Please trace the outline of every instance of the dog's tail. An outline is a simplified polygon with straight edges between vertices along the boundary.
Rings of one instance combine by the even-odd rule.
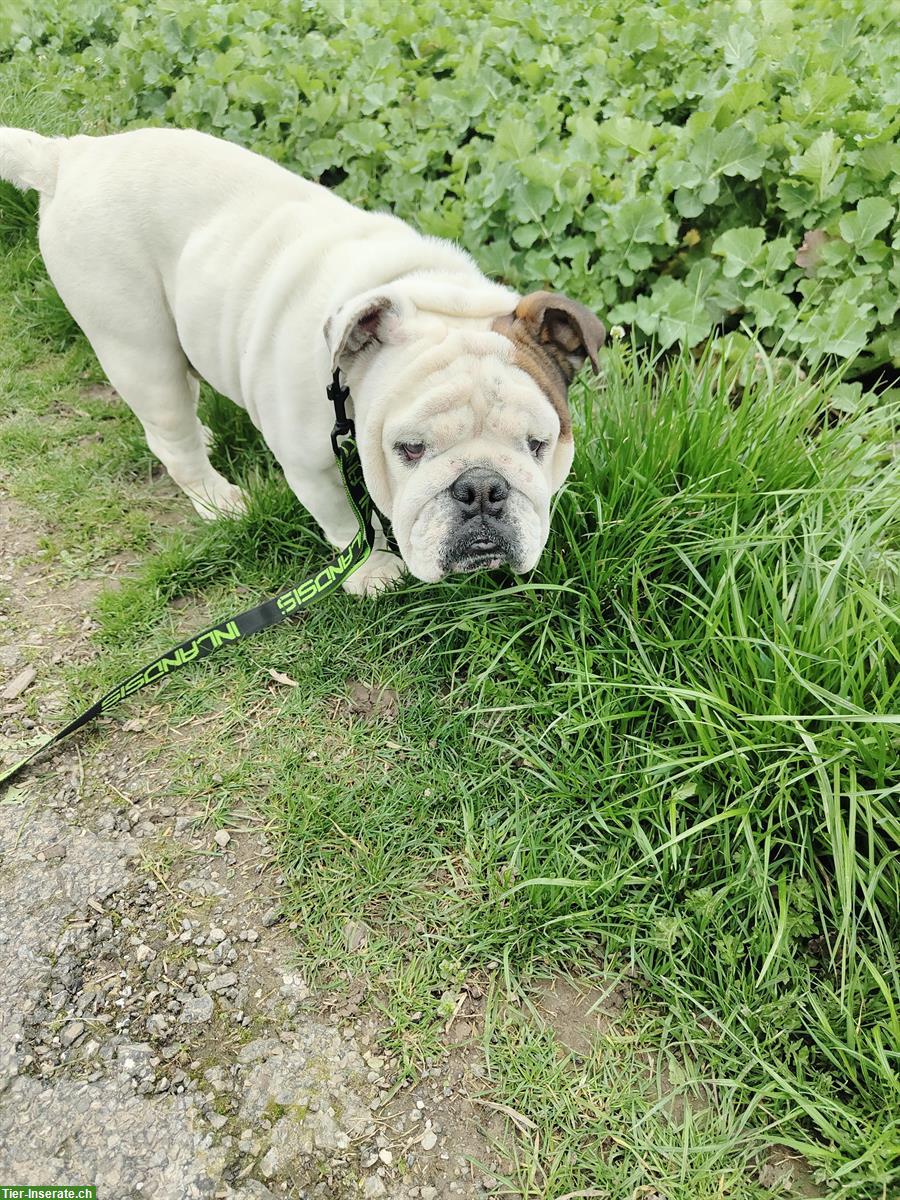
[[[33,188],[45,195],[52,194],[55,188],[60,150],[64,139],[53,139],[25,129],[0,126],[0,178],[8,181],[22,190]]]

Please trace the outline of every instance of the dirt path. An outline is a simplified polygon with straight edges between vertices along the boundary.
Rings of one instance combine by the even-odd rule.
[[[478,1055],[454,1049],[411,1087],[377,1051],[378,1028],[351,1003],[329,1009],[292,966],[293,936],[281,920],[272,851],[249,813],[245,833],[217,834],[167,793],[164,746],[171,733],[162,714],[145,722],[111,722],[87,773],[77,743],[60,752],[0,800],[0,1180],[97,1185],[99,1195],[152,1200],[210,1197],[253,1200],[274,1196],[419,1200],[470,1199],[494,1193],[495,1156],[484,1135],[485,1111],[466,1098],[480,1089]],[[40,732],[27,715],[26,696],[39,694],[43,712],[59,713],[64,697],[54,682],[54,663],[92,654],[90,603],[123,562],[108,564],[98,580],[58,588],[34,560],[42,528],[32,515],[0,491],[0,692],[30,664],[38,671],[28,693],[0,703],[0,761],[11,761],[23,743]]]

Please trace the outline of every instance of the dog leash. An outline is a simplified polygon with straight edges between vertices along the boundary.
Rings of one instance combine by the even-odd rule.
[[[60,743],[97,717],[105,714],[126,697],[168,676],[182,667],[206,657],[225,646],[275,625],[333,591],[368,559],[374,547],[375,535],[372,521],[374,506],[365,486],[353,422],[345,412],[350,390],[340,382],[339,370],[335,370],[326,392],[336,414],[331,441],[347,495],[359,525],[357,533],[349,544],[314,575],[254,607],[206,629],[171,649],[123,680],[16,764],[0,773],[0,787],[4,786],[26,766],[46,750]],[[388,549],[396,553],[398,549],[390,524],[378,514],[387,536]]]

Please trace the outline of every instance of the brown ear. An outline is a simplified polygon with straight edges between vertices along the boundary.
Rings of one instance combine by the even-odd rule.
[[[567,396],[568,385],[587,357],[596,373],[599,369],[597,353],[605,340],[605,327],[589,309],[566,296],[540,291],[524,296],[511,314],[496,318],[492,324],[492,329],[510,339],[515,347],[513,359],[514,364],[530,374],[545,394],[559,416],[561,441],[571,440],[571,418]]]
[[[564,295],[538,291],[523,297],[515,309],[514,317],[523,322],[534,340],[545,347],[559,361],[562,357],[570,364],[573,375],[588,358],[595,373],[599,373],[598,352],[605,342],[606,334],[605,326],[592,311],[580,303]]]

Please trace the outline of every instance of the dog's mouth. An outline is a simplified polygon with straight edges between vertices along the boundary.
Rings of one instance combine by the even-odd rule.
[[[483,525],[479,529],[466,536],[462,536],[456,539],[444,557],[444,568],[446,573],[465,573],[485,569],[494,569],[511,560],[513,550],[509,540]]]
[[[465,573],[483,569],[496,569],[506,560],[506,556],[492,551],[481,553],[474,553],[456,561],[451,566],[451,570],[456,573]]]

